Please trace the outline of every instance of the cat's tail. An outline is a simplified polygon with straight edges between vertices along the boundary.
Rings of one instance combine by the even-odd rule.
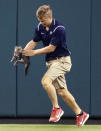
[[[29,74],[28,73],[28,70],[30,63],[31,62],[29,62],[25,64],[25,75]]]

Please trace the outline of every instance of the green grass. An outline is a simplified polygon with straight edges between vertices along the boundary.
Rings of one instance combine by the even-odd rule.
[[[32,124],[34,125],[30,124],[28,125],[24,124],[0,124],[0,131],[101,131],[101,125],[86,125],[82,127],[78,127],[74,125],[62,125],[64,124],[60,125],[50,124],[51,125],[41,124]]]

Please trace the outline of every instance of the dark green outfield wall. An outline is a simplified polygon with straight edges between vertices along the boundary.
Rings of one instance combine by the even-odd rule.
[[[92,117],[93,116],[97,117],[101,117],[101,106],[100,102],[101,96],[100,94],[101,90],[101,82],[100,84],[101,78],[101,50],[100,52],[101,44],[101,24],[100,26],[101,20],[100,14],[101,10],[101,0],[51,0],[45,1],[47,0],[0,0],[0,48],[1,46],[0,55],[0,89],[0,116],[5,117],[24,117],[45,116],[49,116],[51,109],[51,104],[46,93],[42,87],[41,83],[41,79],[44,74],[46,70],[45,65],[44,56],[39,56],[31,57],[31,63],[28,76],[26,78],[24,75],[24,65],[20,65],[16,70],[10,62],[9,62],[11,58],[13,53],[13,49],[15,45],[21,45],[23,48],[29,40],[30,41],[33,37],[34,30],[38,23],[35,14],[37,9],[40,5],[47,4],[51,6],[53,10],[53,14],[56,19],[60,21],[65,25],[67,33],[67,39],[68,45],[72,53],[71,55],[72,61],[73,66],[71,72],[66,75],[66,77],[68,88],[75,98],[77,102],[83,110],[90,113]],[[68,106],[59,98],[59,102],[65,112],[65,116],[73,116],[74,114]],[[42,47],[41,42],[38,46],[38,48]]]

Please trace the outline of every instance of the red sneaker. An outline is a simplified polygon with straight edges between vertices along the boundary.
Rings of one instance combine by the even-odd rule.
[[[56,108],[54,107],[51,114],[49,121],[50,122],[58,122],[64,113],[64,111],[60,108]]]
[[[79,126],[83,126],[88,119],[89,118],[89,114],[88,114],[84,112],[83,111],[83,115],[79,116],[76,117],[76,125]]]

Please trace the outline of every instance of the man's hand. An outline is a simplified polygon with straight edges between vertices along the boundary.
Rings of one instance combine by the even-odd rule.
[[[50,45],[40,49],[33,50],[29,49],[31,50],[27,49],[25,49],[22,51],[22,55],[29,56],[33,56],[41,54],[46,54],[51,52],[55,52],[54,51],[56,48],[56,46],[50,44]]]
[[[27,56],[34,56],[35,55],[34,50],[23,50],[22,53],[22,55]]]

